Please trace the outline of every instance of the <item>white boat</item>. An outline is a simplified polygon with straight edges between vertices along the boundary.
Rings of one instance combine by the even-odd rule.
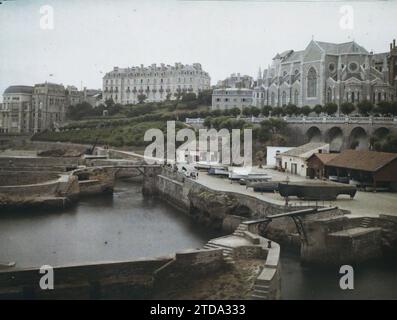
[[[15,267],[16,263],[14,262],[10,262],[8,263],[0,263],[0,269],[5,269]]]
[[[238,180],[242,179],[249,180],[260,179],[269,180],[272,178],[267,173],[261,172],[255,172],[251,169],[252,170],[245,168],[230,168],[229,166],[229,179],[232,180]]]
[[[209,168],[208,173],[210,175],[216,175],[225,176],[229,176],[229,172],[226,169],[222,168],[215,168],[211,167],[213,168]]]
[[[199,170],[207,170],[211,168],[216,168],[223,169],[226,167],[218,162],[204,161],[199,161],[194,163],[195,168]]]

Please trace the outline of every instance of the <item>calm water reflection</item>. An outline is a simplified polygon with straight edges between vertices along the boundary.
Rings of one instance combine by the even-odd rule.
[[[396,259],[385,261],[380,261],[362,264],[354,266],[354,290],[341,290],[339,286],[339,280],[342,275],[339,274],[339,268],[323,269],[302,267],[300,264],[298,255],[284,251],[282,254],[282,295],[283,299],[397,299],[397,263]]]
[[[0,218],[0,262],[16,261],[18,267],[40,266],[46,264],[54,266],[75,264],[79,263],[118,260],[123,260],[164,255],[188,248],[199,248],[209,239],[216,236],[167,204],[158,200],[144,198],[141,193],[141,185],[124,182],[118,182],[113,196],[101,196],[82,199],[77,206],[64,212],[41,212],[29,211],[14,213],[1,213]]]

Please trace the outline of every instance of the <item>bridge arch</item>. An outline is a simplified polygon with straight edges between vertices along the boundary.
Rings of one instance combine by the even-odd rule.
[[[359,126],[354,128],[353,128],[350,133],[348,141],[348,148],[352,149],[361,150],[368,150],[369,148],[369,137],[366,131],[363,127]]]
[[[320,129],[316,126],[311,126],[306,132],[306,137],[308,142],[321,142],[322,140],[322,133]]]
[[[325,141],[330,144],[330,151],[333,151],[340,152],[343,146],[344,138],[343,130],[339,127],[335,126],[326,131],[325,136]]]
[[[373,131],[372,136],[374,136],[374,137],[382,139],[383,138],[392,131],[389,128],[385,127],[380,127],[378,128],[377,128]]]

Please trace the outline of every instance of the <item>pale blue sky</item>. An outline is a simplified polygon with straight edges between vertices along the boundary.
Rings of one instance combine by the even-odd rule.
[[[396,27],[397,1],[341,2],[316,2],[284,3],[252,1],[198,1],[154,0],[137,1],[131,0],[45,0],[18,0],[0,5],[0,93],[9,85],[16,84],[29,85],[40,82],[49,81],[75,85],[80,88],[81,84],[90,88],[100,88],[103,74],[116,66],[122,67],[163,62],[167,64],[200,62],[212,78],[212,84],[234,72],[249,74],[256,77],[258,67],[266,67],[276,53],[289,49],[303,50],[314,35],[315,40],[331,42],[345,42],[353,39],[369,50],[384,52],[388,50],[390,41],[397,36]],[[339,26],[340,15],[339,8],[345,4],[351,4],[354,10],[355,26],[353,30],[342,30]],[[55,29],[51,30],[40,30],[40,7],[47,4],[53,6]]]

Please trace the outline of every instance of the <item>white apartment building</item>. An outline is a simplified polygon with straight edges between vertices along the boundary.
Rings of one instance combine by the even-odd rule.
[[[178,94],[188,93],[192,92],[197,95],[200,91],[210,89],[210,77],[208,73],[203,70],[200,63],[194,63],[191,65],[184,65],[176,62],[174,66],[162,64],[158,65],[154,64],[148,67],[140,66],[124,68],[114,67],[114,69],[106,74],[103,79],[103,100],[113,99],[114,103],[127,104],[134,104],[139,102],[138,96],[145,95],[145,102],[156,102],[163,101],[167,99],[175,99]]]
[[[228,88],[224,89],[214,89],[212,96],[212,110],[221,110],[237,108],[241,110],[246,107],[250,107],[252,104],[253,98],[253,90],[249,89],[241,88]]]

